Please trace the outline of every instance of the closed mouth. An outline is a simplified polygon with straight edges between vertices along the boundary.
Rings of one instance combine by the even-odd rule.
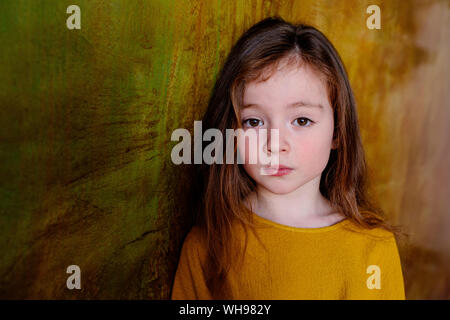
[[[285,166],[281,166],[277,167],[265,167],[260,171],[262,171],[264,175],[277,176],[281,176],[289,174],[293,169]]]

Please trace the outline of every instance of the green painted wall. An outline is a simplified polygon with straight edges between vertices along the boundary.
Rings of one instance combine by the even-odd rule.
[[[393,220],[406,226],[411,233],[413,250],[423,253],[419,261],[404,256],[409,298],[442,297],[450,293],[437,282],[443,277],[448,280],[449,274],[443,263],[448,260],[449,243],[440,232],[434,233],[446,218],[450,187],[443,173],[448,172],[448,157],[434,151],[444,149],[449,140],[444,134],[449,120],[447,87],[449,76],[447,60],[449,49],[449,1],[376,1],[382,9],[382,30],[367,30],[365,9],[374,1],[240,1],[48,0],[12,0],[0,2],[0,237],[0,298],[127,299],[168,299],[181,243],[189,225],[189,186],[192,180],[185,167],[173,165],[170,160],[171,134],[176,127],[192,129],[194,120],[201,119],[217,74],[231,46],[244,30],[264,17],[277,14],[290,21],[303,21],[316,26],[332,40],[346,64],[360,109],[359,113],[369,164],[373,169],[373,192]],[[68,290],[66,268],[71,264],[79,265],[82,272],[82,290]],[[75,3],[81,8],[81,30],[68,30],[66,8]],[[426,268],[431,256],[438,280],[415,279]],[[424,192],[430,187],[439,186],[441,193]],[[425,146],[429,157],[416,157]],[[421,126],[424,117],[433,127]]]

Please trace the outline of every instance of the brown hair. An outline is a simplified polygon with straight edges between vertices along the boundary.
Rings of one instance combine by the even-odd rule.
[[[326,81],[330,101],[334,114],[336,149],[331,150],[329,161],[322,175],[320,183],[320,192],[336,208],[349,219],[361,227],[369,229],[379,227],[395,233],[399,233],[399,229],[387,223],[381,209],[373,205],[368,199],[366,186],[367,182],[366,162],[360,135],[355,101],[344,66],[335,48],[323,34],[314,27],[303,24],[291,24],[278,17],[262,19],[243,34],[231,50],[216,82],[202,123],[204,130],[217,127],[225,137],[225,129],[241,127],[238,109],[241,105],[245,84],[262,78],[264,74],[270,75],[274,68],[283,60],[304,62],[322,75]],[[195,166],[195,176],[199,179],[197,189],[198,197],[196,223],[202,231],[206,245],[207,258],[204,267],[207,285],[213,297],[219,299],[227,299],[228,289],[226,279],[232,260],[237,262],[232,245],[234,235],[231,231],[233,221],[238,221],[244,226],[251,226],[251,212],[244,204],[244,200],[255,188],[255,182],[240,165],[236,164],[215,164]]]

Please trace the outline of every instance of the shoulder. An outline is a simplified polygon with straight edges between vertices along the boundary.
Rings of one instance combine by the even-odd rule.
[[[348,225],[346,233],[345,242],[348,247],[352,248],[362,256],[379,260],[390,260],[398,257],[398,248],[396,238],[394,233],[383,228],[379,227],[372,228],[370,229],[359,226],[352,222],[347,224]]]
[[[349,233],[351,238],[361,240],[365,240],[371,242],[384,243],[382,242],[390,243],[396,239],[394,233],[381,227],[366,228],[352,221],[348,221],[345,228]]]
[[[193,225],[187,234],[184,241],[189,243],[192,244],[200,244],[202,241],[202,231],[198,225]]]
[[[206,250],[205,242],[204,240],[202,231],[199,226],[195,225],[189,230],[189,231],[186,236],[183,243],[183,246],[182,250],[186,252],[186,253],[190,255],[194,254],[197,255],[201,255],[203,256]]]

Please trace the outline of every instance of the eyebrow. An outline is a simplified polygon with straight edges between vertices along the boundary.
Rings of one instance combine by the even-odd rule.
[[[319,104],[316,104],[303,101],[296,101],[298,102],[294,102],[287,105],[287,107],[302,107],[317,108],[321,110],[324,109],[323,105]],[[243,109],[251,107],[260,107],[260,105],[256,104],[247,104],[242,107],[242,109]]]

